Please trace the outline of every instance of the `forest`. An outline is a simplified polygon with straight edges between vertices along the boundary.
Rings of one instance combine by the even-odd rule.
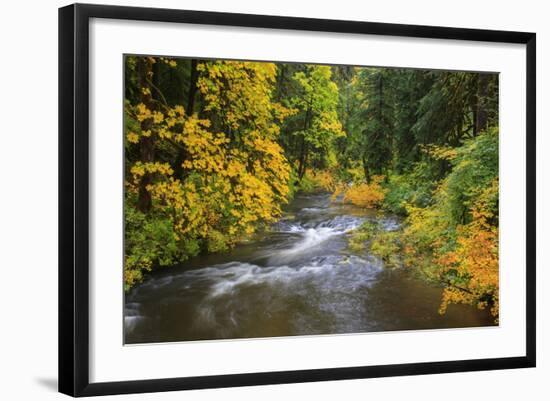
[[[125,248],[124,285],[127,292],[156,271],[203,255],[227,252],[270,228],[284,215],[286,206],[300,193],[330,193],[333,201],[399,217],[399,230],[385,231],[369,220],[347,233],[350,250],[358,254],[369,252],[390,268],[411,269],[424,279],[441,286],[441,315],[452,304],[465,304],[488,310],[497,322],[499,310],[499,214],[498,74],[471,72],[372,67],[138,56],[125,56],[125,182]]]

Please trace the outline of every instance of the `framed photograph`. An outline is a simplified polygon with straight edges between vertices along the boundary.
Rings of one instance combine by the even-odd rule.
[[[84,396],[534,367],[535,361],[535,34],[531,33],[161,9],[76,4],[59,9],[59,391],[74,396]]]

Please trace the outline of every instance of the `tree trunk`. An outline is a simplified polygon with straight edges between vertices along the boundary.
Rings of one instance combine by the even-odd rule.
[[[191,63],[190,84],[189,89],[187,105],[187,115],[192,116],[194,109],[195,100],[197,89],[198,72],[197,68],[198,60],[192,58]]]
[[[285,79],[286,70],[287,68],[285,64],[281,64],[277,70],[276,86],[275,95],[275,101],[280,102],[282,97],[283,87],[283,86]]]
[[[138,67],[140,83],[141,102],[150,110],[154,110],[155,106],[152,95],[152,89],[150,83],[153,77],[153,62],[152,58],[147,57],[139,59]],[[152,203],[151,195],[146,187],[151,184],[153,178],[151,174],[146,172],[141,179],[139,183],[138,203],[137,206],[141,212],[146,213],[151,209]],[[154,139],[152,135],[148,137],[142,136],[140,143],[140,161],[143,163],[149,163],[154,161]],[[152,129],[153,120],[149,118],[141,122],[141,131],[143,132]]]
[[[190,84],[187,98],[186,113],[187,116],[192,116],[194,112],[196,94],[198,89],[197,85],[198,77],[198,69],[197,71],[198,59],[192,59],[191,61]],[[183,162],[188,159],[188,154],[185,145],[181,144],[181,147],[178,151],[175,163],[174,170],[174,176],[181,179],[184,178]]]
[[[478,78],[477,99],[477,106],[476,115],[475,130],[474,134],[477,136],[479,133],[487,128],[487,124],[488,116],[486,104],[485,104],[488,91],[488,87],[489,77],[487,74],[480,74]]]
[[[379,120],[377,136],[376,137],[380,142],[378,149],[385,148],[387,144],[385,140],[384,131],[384,122],[383,109],[384,105],[383,100],[383,78],[382,73],[379,73],[378,88],[378,98],[379,102],[378,109],[378,118]],[[379,173],[387,162],[387,160],[384,160],[377,156],[377,162],[375,166],[375,173]],[[367,183],[370,183],[370,170],[366,176]]]
[[[304,120],[303,131],[301,145],[299,162],[298,175],[300,182],[305,174],[307,162],[307,158],[308,148],[307,143],[305,139],[305,133],[309,126],[309,121],[310,117],[311,109],[312,108],[308,107]]]
[[[305,140],[305,136],[303,134],[302,137],[299,162],[298,173],[298,177],[300,181],[301,181],[304,175],[305,175],[306,167],[307,144]]]
[[[366,155],[363,155],[362,158],[362,162],[365,178],[368,184],[370,184],[371,179],[370,175],[370,171],[368,165],[368,161]]]

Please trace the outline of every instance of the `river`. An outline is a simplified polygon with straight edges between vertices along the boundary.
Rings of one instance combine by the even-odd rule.
[[[268,232],[257,234],[253,240],[237,246],[229,252],[198,256],[181,265],[157,271],[125,295],[125,340],[127,344],[136,343],[307,335],[489,326],[494,324],[488,312],[464,305],[451,305],[444,316],[438,314],[442,289],[417,277],[410,268],[385,268],[381,262],[367,253],[357,255],[346,249],[349,232],[367,219],[377,219],[386,231],[400,227],[397,218],[346,205],[331,203],[329,194],[297,195],[286,209],[283,218]]]

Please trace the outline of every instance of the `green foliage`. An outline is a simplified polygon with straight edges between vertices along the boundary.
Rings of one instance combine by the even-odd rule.
[[[391,74],[391,70],[385,69],[371,68],[373,69],[364,69],[359,73],[358,80],[359,84],[364,88],[362,92],[363,100],[363,109],[359,112],[364,122],[358,141],[362,149],[361,158],[365,174],[365,178],[369,181],[371,176],[377,174],[385,174],[392,161],[392,154],[391,141],[393,125],[393,111]]]
[[[346,169],[341,171],[341,177],[344,182],[348,182],[354,184],[360,184],[365,181],[364,171],[362,165],[357,162],[353,162],[350,167]]]
[[[293,118],[294,129],[290,134],[291,138],[287,150],[297,167],[298,180],[302,180],[308,167],[323,168],[333,167],[336,159],[333,149],[336,138],[345,136],[337,111],[339,92],[338,86],[331,78],[332,74],[330,66],[306,65],[303,70],[294,73],[292,78],[296,83],[296,93],[288,102],[297,112]]]
[[[370,252],[389,266],[409,265],[446,284],[442,311],[448,303],[461,302],[490,307],[498,314],[498,123],[498,75],[445,71],[232,61],[129,56],[125,58],[125,285],[128,289],[153,269],[178,263],[202,252],[224,252],[243,238],[279,219],[282,206],[298,192],[330,191],[342,201],[366,208],[379,208],[406,217],[401,231],[387,232],[368,221],[349,235],[349,248],[354,252]],[[465,287],[470,295],[462,296],[457,287]]]
[[[147,216],[126,203],[125,210],[125,250],[126,254],[125,273],[125,284],[127,288],[142,280],[144,271],[149,271],[155,266],[169,266],[198,254],[199,248],[197,239],[191,238],[177,240],[173,224],[170,219],[159,216]]]
[[[416,190],[408,175],[391,175],[388,184],[386,185],[387,191],[384,200],[383,207],[387,210],[394,213],[402,215],[406,215],[406,205],[409,203],[414,203],[414,199]]]
[[[126,119],[125,126],[126,166],[125,173],[126,205],[126,286],[130,287],[143,278],[143,274],[159,266],[175,264],[202,251],[217,252],[225,250],[263,225],[275,221],[280,215],[282,206],[288,199],[291,167],[277,141],[282,121],[294,112],[271,99],[277,68],[274,63],[182,60],[177,61],[161,57],[136,57],[128,68],[127,82],[132,88],[125,103]],[[177,75],[188,70],[195,78],[188,88],[186,108],[180,104],[171,105],[163,92],[170,92],[173,81],[161,73],[167,69],[174,69]],[[202,113],[193,112],[196,97]],[[178,69],[178,63],[187,64],[186,69]]]
[[[378,225],[374,222],[370,220],[366,220],[357,228],[352,231],[348,240],[348,248],[353,252],[357,253],[361,253],[365,250],[367,246],[367,242],[371,240],[376,234],[378,230]]]
[[[319,189],[315,180],[314,177],[309,175],[305,174],[299,182],[297,187],[297,190],[305,193],[309,193],[318,191]]]
[[[370,246],[370,252],[375,256],[381,259],[386,267],[399,267],[402,265],[401,256],[401,250],[400,233],[395,231],[381,231],[374,237]]]
[[[472,221],[471,211],[474,203],[482,193],[498,175],[498,130],[490,129],[487,133],[466,141],[463,146],[457,149],[456,156],[451,160],[452,171],[444,181],[438,195],[438,201],[444,205],[454,224],[465,224]]]
[[[498,124],[498,75],[475,74],[463,72],[454,72],[433,71],[425,73],[432,82],[428,92],[420,101],[417,113],[419,118],[412,128],[418,143],[427,144],[431,143],[440,145],[447,144],[458,146],[465,137],[476,135],[488,126]],[[481,123],[478,118],[480,113],[486,115],[485,121]]]
[[[498,286],[498,130],[493,128],[475,138],[467,140],[461,147],[455,148],[453,152],[444,152],[451,160],[452,169],[437,187],[433,195],[433,202],[424,208],[407,205],[408,215],[402,237],[406,264],[421,269],[427,276],[437,279],[446,284],[442,308],[442,313],[449,303],[462,302],[477,305],[492,305],[492,313],[498,317]]]
[[[367,251],[371,254],[381,259],[386,267],[398,267],[402,265],[401,256],[401,234],[396,231],[386,231],[375,222],[370,220],[364,222],[350,234],[348,241],[348,249],[355,253],[362,254]]]
[[[226,251],[228,248],[228,241],[224,234],[212,228],[207,235],[207,250],[210,252],[217,252]]]
[[[328,152],[332,138],[345,135],[337,115],[338,95],[338,86],[331,79],[331,69],[327,66],[308,65],[305,71],[298,72],[294,75],[294,79],[298,82],[302,90],[302,94],[292,100],[293,106],[299,110],[304,116],[305,123],[304,130],[295,132],[295,135],[303,135],[305,141],[315,149],[320,149]]]
[[[414,164],[411,171],[403,174],[394,174],[390,175],[388,181],[385,185],[387,191],[384,200],[384,209],[396,214],[403,215],[407,215],[407,206],[424,207],[428,206],[432,201],[432,194],[438,182],[436,175],[433,170],[433,165],[424,160]]]

